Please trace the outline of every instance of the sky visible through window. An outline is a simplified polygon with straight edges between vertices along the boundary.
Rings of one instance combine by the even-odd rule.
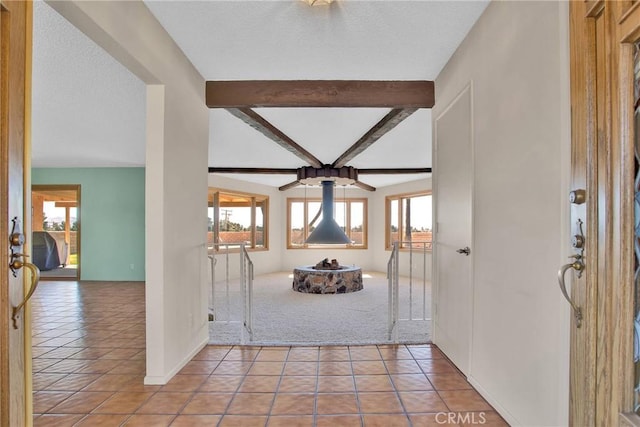
[[[413,197],[411,200],[411,226],[414,228],[419,230],[424,229],[432,229],[432,196],[422,196],[420,197]]]
[[[60,224],[65,221],[65,208],[57,208],[54,201],[45,201],[43,204],[43,210],[46,220],[49,224],[58,223]],[[74,208],[70,208],[70,214],[71,226],[76,221],[77,217],[77,208],[73,207]]]
[[[235,223],[239,224],[245,228],[251,227],[251,209],[246,207],[239,207],[235,208],[231,207],[225,207],[220,209],[219,216],[219,221],[225,221],[227,220],[231,223]],[[262,225],[262,213],[260,209],[256,209],[257,223],[258,226]],[[208,207],[208,217],[212,222],[214,216],[212,207]]]
[[[412,227],[419,230],[432,228],[432,196],[422,196],[411,198],[411,222]],[[228,219],[229,222],[237,223],[245,227],[251,227],[251,210],[244,208],[230,208],[221,209],[220,216],[221,221]],[[303,212],[303,202],[293,203],[291,207],[291,227],[297,229],[302,228],[304,224]],[[334,216],[336,221],[340,226],[344,226],[345,222],[345,213],[344,204],[340,201],[336,201],[334,205]],[[356,227],[363,224],[362,211],[357,209],[352,209],[351,218],[351,226]],[[319,202],[309,202],[309,219],[312,219],[322,204]],[[210,219],[213,219],[213,208],[209,208],[208,215]]]

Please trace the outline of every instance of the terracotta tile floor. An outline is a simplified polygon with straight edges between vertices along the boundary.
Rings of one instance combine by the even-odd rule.
[[[500,426],[507,425],[434,345],[325,346],[319,347],[263,347],[207,346],[165,386],[144,386],[145,361],[144,286],[140,283],[84,282],[43,282],[33,298],[33,354],[34,426],[310,426],[408,426],[467,425],[447,422],[450,413],[457,412],[471,425]]]

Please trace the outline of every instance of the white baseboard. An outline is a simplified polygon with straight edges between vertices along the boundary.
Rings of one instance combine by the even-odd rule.
[[[205,328],[206,332],[206,336],[200,340],[200,341],[192,351],[186,356],[169,372],[163,376],[145,376],[144,381],[144,385],[164,385],[172,378],[199,352],[207,345],[209,340],[208,333],[208,329]]]
[[[485,389],[470,375],[467,378],[468,381],[478,392],[505,420],[509,425],[514,426],[518,426],[523,425],[507,410]]]

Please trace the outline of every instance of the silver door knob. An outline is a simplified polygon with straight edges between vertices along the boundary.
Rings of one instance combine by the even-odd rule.
[[[464,255],[469,256],[471,251],[469,247],[465,247],[457,250],[455,251],[460,254],[466,254]]]

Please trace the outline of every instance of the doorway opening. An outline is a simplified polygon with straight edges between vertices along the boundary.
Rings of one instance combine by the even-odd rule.
[[[42,280],[80,280],[80,185],[33,185],[32,190],[33,262],[40,270]]]

